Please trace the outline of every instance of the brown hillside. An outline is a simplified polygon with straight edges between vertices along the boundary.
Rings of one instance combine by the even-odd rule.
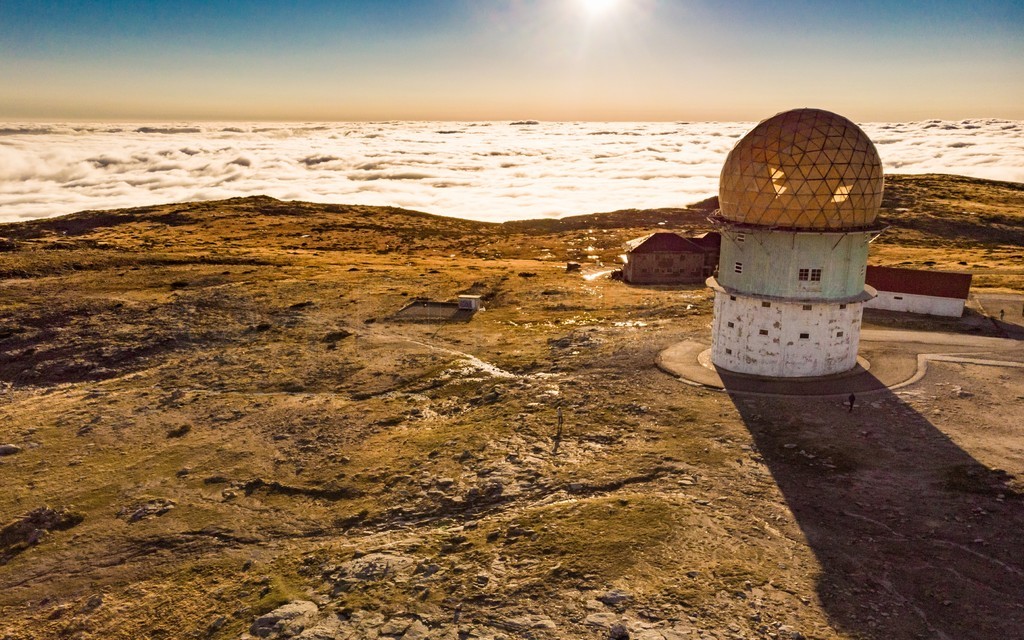
[[[574,639],[1009,638],[1023,628],[1020,551],[1024,538],[1022,439],[1010,417],[1024,411],[1024,369],[935,361],[924,380],[900,392],[864,399],[849,413],[836,398],[735,397],[680,383],[654,366],[667,346],[708,336],[713,300],[705,286],[639,287],[597,276],[614,268],[624,240],[660,229],[707,229],[710,200],[690,208],[612,212],[561,219],[488,224],[391,208],[303,203],[255,197],[76,214],[0,227],[0,640],[185,638]],[[1022,186],[946,176],[891,176],[883,216],[890,228],[872,247],[873,262],[971,270],[977,287],[1024,293]],[[407,323],[394,316],[414,299],[454,300],[460,292],[482,295],[486,310],[459,324]],[[974,311],[968,325],[950,320],[944,328],[1000,335],[998,324]],[[565,273],[568,260],[583,262],[583,273]]]

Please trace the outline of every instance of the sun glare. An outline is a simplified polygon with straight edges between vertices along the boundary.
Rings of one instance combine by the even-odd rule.
[[[608,12],[617,4],[619,0],[578,0],[579,3],[588,15],[594,17],[600,16]]]

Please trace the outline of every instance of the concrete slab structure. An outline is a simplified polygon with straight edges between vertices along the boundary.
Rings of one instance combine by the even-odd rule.
[[[828,376],[789,378],[740,374],[723,369],[712,363],[707,342],[689,340],[673,344],[658,355],[656,363],[659,368],[687,384],[736,393],[789,396],[831,396],[845,400],[850,392],[859,394],[909,386],[923,379],[931,362],[949,362],[1018,369],[1024,368],[1024,342],[1014,339],[958,334],[914,331],[867,329],[862,332],[862,352],[853,368],[845,372]]]
[[[460,294],[458,297],[458,308],[463,310],[478,311],[483,310],[482,301],[482,296],[469,294]]]

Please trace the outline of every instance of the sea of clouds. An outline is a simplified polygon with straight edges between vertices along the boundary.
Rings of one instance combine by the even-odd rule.
[[[573,215],[620,209],[684,206],[716,194],[719,172],[729,150],[754,123],[511,123],[389,122],[382,123],[72,124],[0,124],[0,222],[55,216],[87,209],[104,209],[263,194],[286,200],[397,206],[445,215],[492,221]],[[1024,183],[1024,121],[978,120],[862,124],[878,148],[887,173],[949,173]]]

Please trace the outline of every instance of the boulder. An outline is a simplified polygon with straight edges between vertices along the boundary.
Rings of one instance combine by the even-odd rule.
[[[547,616],[539,615],[524,615],[519,617],[508,619],[508,625],[514,629],[518,630],[541,629],[553,630],[558,628],[556,623]]]
[[[378,632],[381,635],[391,637],[401,637],[411,625],[411,620],[407,618],[392,618],[379,627]]]
[[[40,507],[18,518],[4,526],[0,531],[0,565],[4,564],[13,557],[38,542],[49,531],[69,529],[79,524],[84,519],[82,515],[64,510],[54,510],[47,507]]]
[[[403,635],[401,636],[402,640],[426,640],[431,632],[426,625],[419,620],[414,620],[408,627]]]
[[[613,606],[627,601],[631,599],[631,595],[621,590],[615,589],[608,592],[597,597],[597,600],[606,605]]]
[[[131,523],[139,521],[143,519],[160,516],[168,512],[176,506],[175,501],[168,499],[158,498],[143,503],[127,506],[119,510],[117,515]]]
[[[586,625],[602,628],[607,628],[609,629],[619,621],[619,616],[613,613],[605,612],[600,612],[587,615],[584,621]]]
[[[337,577],[334,589],[334,595],[349,590],[359,583],[369,583],[383,580],[396,581],[404,581],[408,579],[418,565],[413,558],[391,553],[371,553],[341,564],[337,568]]]
[[[630,640],[630,634],[626,626],[620,623],[616,623],[610,628],[608,636],[609,640]]]
[[[308,601],[293,601],[257,618],[250,627],[250,633],[256,637],[274,640],[281,638],[291,638],[299,635],[308,626],[313,622],[319,610],[315,603]]]

